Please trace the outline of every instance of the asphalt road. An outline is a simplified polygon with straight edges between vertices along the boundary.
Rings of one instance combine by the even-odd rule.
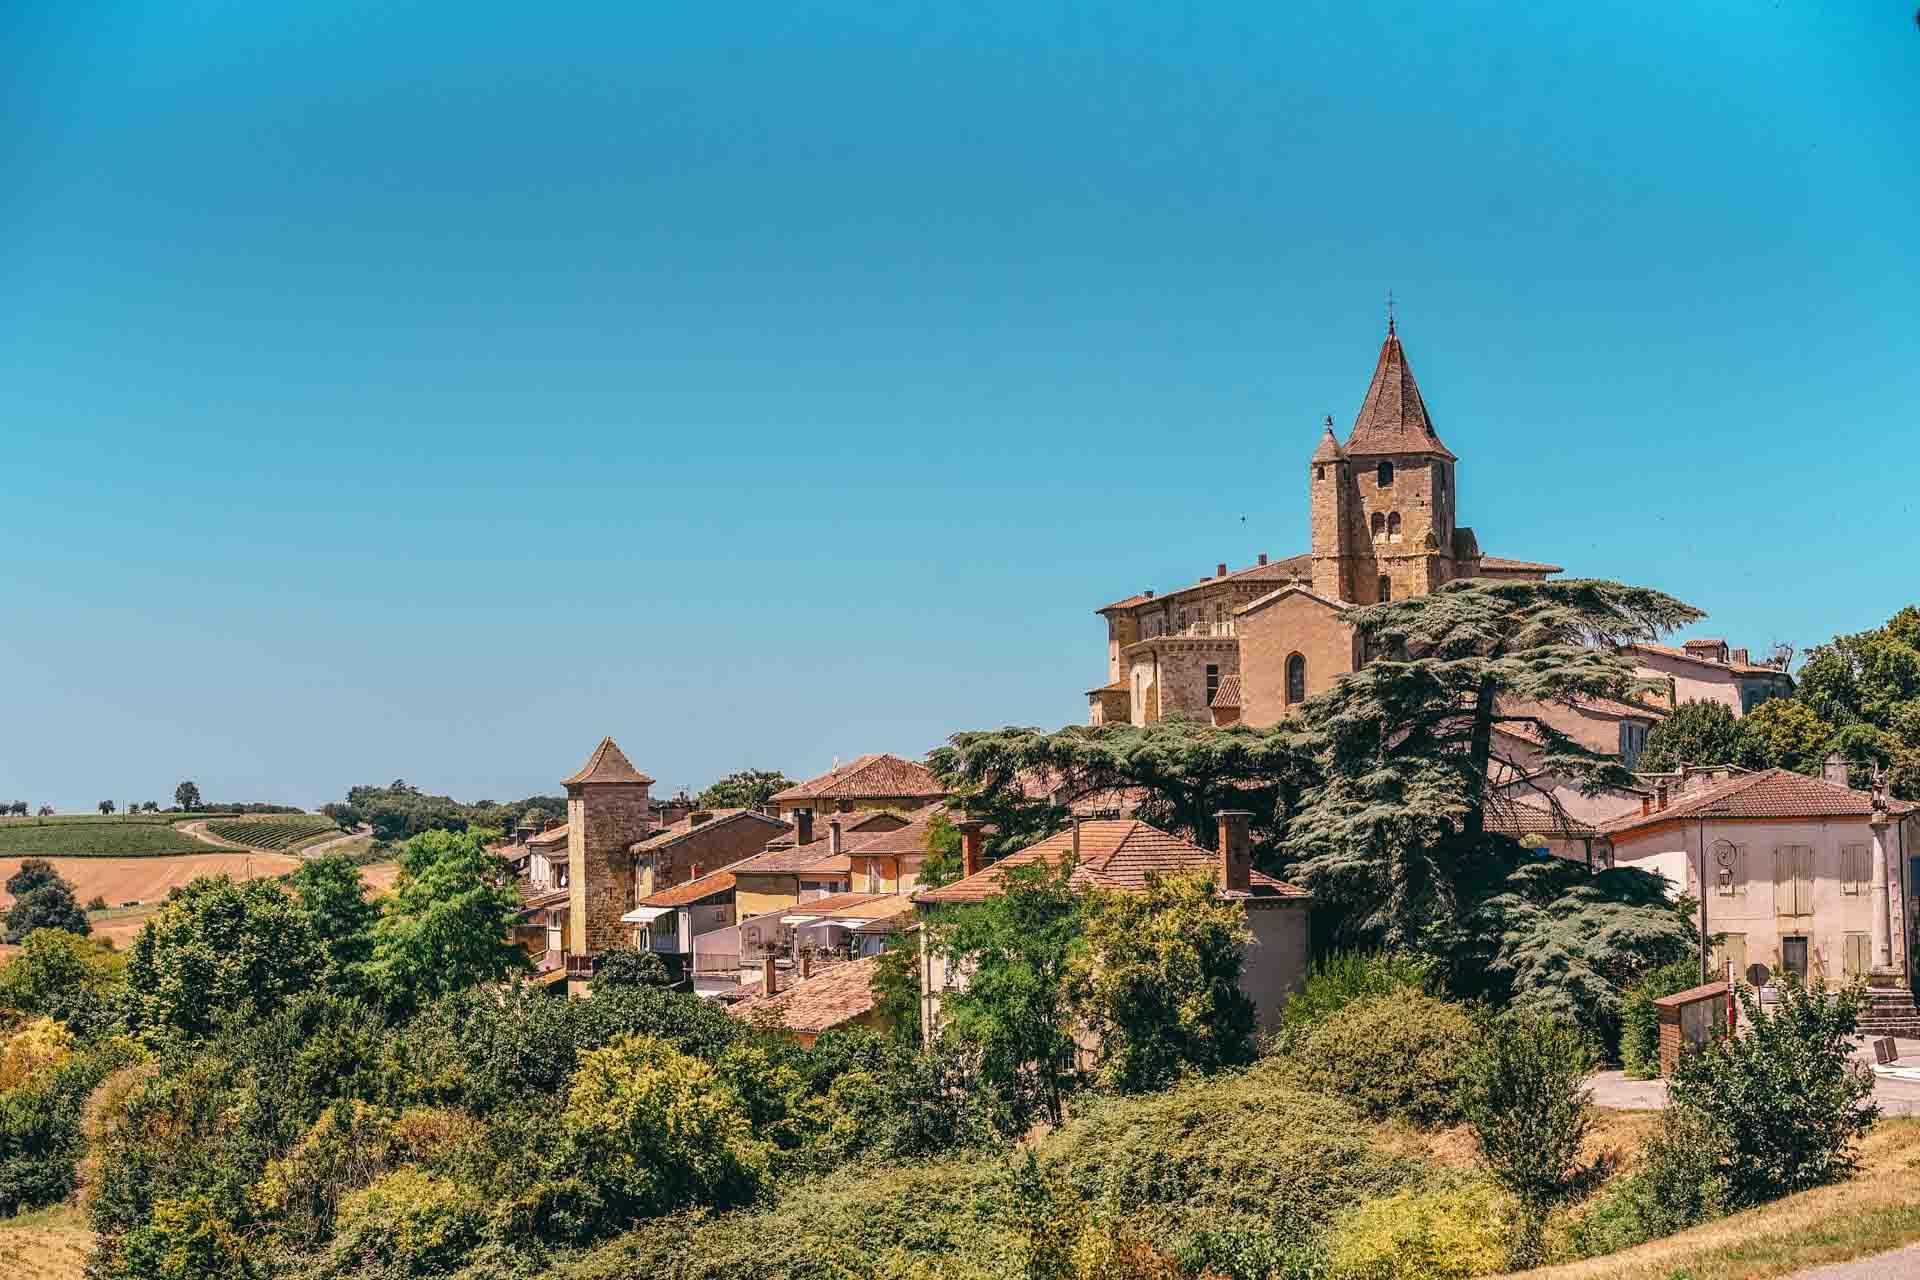
[[[1920,1275],[1920,1245],[1914,1245],[1874,1256],[1844,1263],[1830,1265],[1797,1273],[1788,1280],[1912,1280]]]
[[[1874,1096],[1884,1115],[1920,1116],[1920,1040],[1897,1040],[1899,1056],[1890,1069],[1884,1068],[1876,1071]],[[1632,1080],[1620,1071],[1598,1073],[1588,1081],[1595,1105],[1624,1110],[1659,1110],[1666,1106],[1666,1085],[1664,1080]],[[1870,1047],[1863,1043],[1855,1057],[1870,1066],[1874,1066],[1874,1056]],[[1893,1273],[1920,1278],[1920,1264],[1904,1272]]]

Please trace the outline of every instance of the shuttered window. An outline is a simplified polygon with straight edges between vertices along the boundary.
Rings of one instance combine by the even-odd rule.
[[[1847,933],[1842,936],[1843,975],[1850,977],[1866,973],[1871,967],[1869,947],[1869,935],[1865,933]]]
[[[1809,846],[1780,846],[1774,850],[1774,886],[1776,914],[1786,916],[1812,915],[1813,851]]]
[[[1856,895],[1865,893],[1870,877],[1869,848],[1863,844],[1844,845],[1841,851],[1841,889],[1843,894]]]

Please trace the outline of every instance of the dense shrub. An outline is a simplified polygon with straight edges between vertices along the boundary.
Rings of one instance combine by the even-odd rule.
[[[1732,1202],[1744,1206],[1823,1183],[1848,1173],[1856,1164],[1855,1142],[1877,1119],[1871,1070],[1852,1059],[1853,1037],[1866,993],[1859,981],[1830,993],[1821,979],[1804,988],[1789,972],[1781,974],[1779,1002],[1765,1013],[1751,988],[1737,988],[1746,1026],[1743,1034],[1717,1038],[1700,1052],[1683,1055],[1670,1088],[1672,1104],[1698,1111],[1713,1129],[1726,1135],[1729,1145],[1723,1169]]]
[[[1289,1045],[1285,1057],[1294,1079],[1309,1088],[1351,1099],[1375,1117],[1402,1116],[1422,1125],[1447,1125],[1461,1120],[1467,1067],[1480,1036],[1463,1007],[1404,988],[1388,994],[1363,997],[1326,1016]]]
[[[1637,1079],[1651,1078],[1659,1072],[1658,1019],[1654,1001],[1698,985],[1700,969],[1697,959],[1687,958],[1674,961],[1652,970],[1626,991],[1622,1003],[1620,1058],[1627,1075]]]
[[[652,952],[628,947],[609,950],[600,955],[591,982],[592,990],[597,993],[620,986],[670,987],[673,981],[664,962]]]
[[[1634,1170],[1614,1180],[1569,1223],[1567,1252],[1583,1257],[1607,1254],[1674,1233],[1721,1215],[1727,1206],[1728,1187],[1721,1169],[1728,1152],[1727,1140],[1698,1112],[1686,1107],[1671,1107],[1663,1113],[1661,1127],[1644,1142]]]
[[[119,1029],[126,959],[107,944],[61,930],[43,929],[27,935],[19,953],[0,966],[0,1008],[27,1015],[43,1015],[59,1020],[82,1039],[93,1039]]]
[[[1289,996],[1283,1011],[1284,1031],[1298,1034],[1360,999],[1391,994],[1404,989],[1423,993],[1431,990],[1433,966],[1429,959],[1404,952],[1371,952],[1343,950],[1327,954],[1312,967],[1300,990]]]
[[[1511,1207],[1498,1189],[1482,1181],[1429,1190],[1410,1189],[1359,1205],[1340,1220],[1326,1257],[1329,1280],[1462,1280],[1503,1270],[1507,1259]]]
[[[129,1234],[106,1272],[114,1280],[257,1280],[263,1270],[251,1257],[246,1241],[206,1197],[192,1196],[157,1202],[149,1219]]]
[[[0,1093],[0,1214],[52,1204],[68,1195],[75,1186],[77,1162],[82,1152],[81,1124],[88,1095],[114,1070],[137,1060],[141,1050],[127,1039],[114,1039],[77,1054],[64,1044],[34,1073]]]
[[[1587,1127],[1586,1106],[1592,1096],[1583,1083],[1592,1066],[1592,1053],[1581,1035],[1570,1023],[1523,1014],[1510,1014],[1493,1021],[1469,1072],[1466,1108],[1486,1164],[1497,1181],[1517,1198],[1521,1212],[1512,1261],[1517,1268],[1541,1262],[1542,1232],[1548,1207],[1567,1190],[1576,1172]]]
[[[409,1166],[389,1173],[343,1199],[338,1211],[338,1231],[322,1274],[350,1275],[358,1271],[384,1275],[413,1276],[443,1275],[455,1269],[480,1238],[487,1211],[467,1187]]]

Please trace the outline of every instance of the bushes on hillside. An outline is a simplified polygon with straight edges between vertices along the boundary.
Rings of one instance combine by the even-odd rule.
[[[88,1096],[110,1073],[138,1059],[140,1050],[127,1039],[113,1039],[88,1050],[75,1052],[69,1038],[56,1045],[40,1044],[53,1052],[21,1055],[22,1064],[31,1055],[39,1067],[0,1093],[0,1215],[55,1203],[73,1191],[82,1144],[81,1125]],[[64,1031],[45,1039],[58,1039]]]
[[[1326,1273],[1330,1280],[1463,1280],[1500,1271],[1506,1267],[1511,1206],[1497,1189],[1486,1182],[1474,1181],[1430,1190],[1409,1189],[1359,1205],[1342,1218],[1328,1253]]]
[[[1729,1154],[1728,1140],[1704,1115],[1688,1107],[1670,1107],[1662,1115],[1660,1129],[1643,1143],[1635,1169],[1612,1182],[1571,1220],[1568,1227],[1566,1252],[1581,1257],[1599,1256],[1669,1235],[1722,1215],[1728,1206],[1728,1183],[1722,1168]]]
[[[1547,1211],[1567,1190],[1575,1175],[1588,1125],[1586,1107],[1592,1095],[1583,1085],[1593,1061],[1591,1050],[1575,1027],[1555,1020],[1515,1013],[1493,1020],[1468,1075],[1466,1113],[1476,1132],[1482,1156],[1495,1179],[1518,1200],[1520,1217],[1511,1260],[1516,1267],[1535,1266],[1542,1258],[1542,1238]]]
[[[0,1009],[27,1016],[48,1016],[62,1023],[83,1040],[93,1040],[114,1030],[121,1016],[126,958],[104,943],[62,930],[38,930],[27,936],[18,955],[0,965]]]
[[[1282,1012],[1285,1032],[1296,1035],[1360,999],[1402,991],[1431,992],[1434,966],[1432,960],[1406,952],[1340,950],[1329,953],[1314,964],[1299,990],[1289,996]]]
[[[1401,1116],[1422,1125],[1447,1125],[1461,1120],[1466,1073],[1480,1035],[1463,1007],[1406,989],[1383,995],[1363,997],[1328,1015],[1289,1045],[1286,1060],[1294,1079],[1306,1087],[1352,1100],[1374,1117]]]

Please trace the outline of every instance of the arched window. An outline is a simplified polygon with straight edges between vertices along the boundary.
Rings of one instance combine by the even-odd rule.
[[[1400,542],[1402,537],[1401,528],[1401,516],[1397,511],[1388,515],[1386,528],[1390,542]]]
[[[1378,603],[1386,603],[1392,601],[1392,578],[1388,575],[1383,574],[1378,576],[1377,587]]]
[[[1382,487],[1387,487],[1393,485],[1394,474],[1393,464],[1389,461],[1383,461],[1378,464],[1377,473],[1377,484]]]
[[[1387,525],[1385,514],[1375,511],[1371,517],[1370,524],[1372,536],[1377,540],[1383,537],[1386,531]]]
[[[1289,705],[1294,705],[1304,702],[1306,694],[1306,665],[1304,657],[1298,653],[1293,653],[1286,661],[1286,700]]]
[[[1315,480],[1324,480],[1324,464],[1315,464]]]

